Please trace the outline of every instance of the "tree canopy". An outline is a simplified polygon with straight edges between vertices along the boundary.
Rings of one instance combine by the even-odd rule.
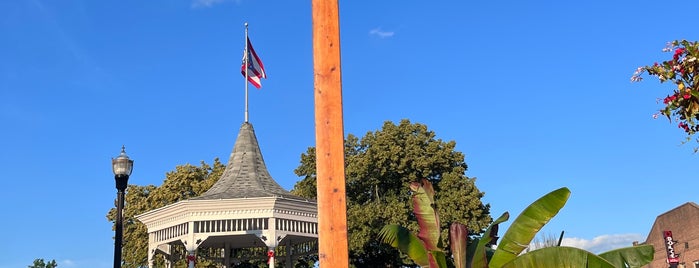
[[[417,225],[409,202],[411,194],[407,190],[410,183],[425,178],[433,184],[437,193],[436,206],[441,219],[441,236],[446,245],[448,234],[448,224],[457,221],[463,223],[471,230],[481,231],[488,226],[492,219],[489,214],[489,205],[483,204],[480,199],[485,195],[475,185],[475,179],[465,176],[466,166],[464,154],[455,150],[456,143],[452,141],[446,142],[436,138],[436,134],[425,125],[403,120],[397,125],[391,122],[385,122],[381,130],[366,133],[361,139],[349,133],[345,141],[345,153],[348,226],[350,258],[351,265],[355,267],[392,267],[415,266],[411,260],[400,255],[398,251],[377,241],[378,231],[386,224],[398,224],[417,231]],[[310,147],[301,157],[301,161],[295,173],[302,178],[295,186],[292,193],[308,198],[316,198],[315,147]]]
[[[44,259],[35,259],[32,265],[28,266],[28,268],[54,268],[58,267],[58,265],[55,260],[52,260],[48,262],[45,262]]]

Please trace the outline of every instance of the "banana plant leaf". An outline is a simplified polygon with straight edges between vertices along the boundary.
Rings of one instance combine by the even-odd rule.
[[[439,219],[434,202],[434,190],[430,182],[426,179],[422,179],[421,182],[413,182],[409,185],[412,191],[413,211],[417,219],[420,228],[419,229],[418,237],[423,241],[427,250],[432,251],[441,250],[439,243],[440,239],[440,224]]]
[[[466,263],[466,268],[476,267],[472,265],[475,253],[477,248],[480,241],[480,237],[475,237],[468,245],[467,249],[466,258],[467,258]],[[487,263],[483,264],[482,268],[487,268]],[[486,253],[486,260],[488,259],[487,252]],[[492,256],[492,252],[490,255]]]
[[[570,247],[548,247],[535,250],[519,256],[501,266],[503,268],[539,268],[544,267],[567,268],[617,268],[613,264],[598,256],[590,252],[581,249]]]
[[[430,266],[432,268],[448,268],[447,264],[446,255],[443,251],[439,250],[438,251],[434,251],[430,252],[433,258],[430,259]]]
[[[638,246],[628,247],[607,251],[598,255],[611,263],[616,267],[620,267],[639,268],[646,265],[651,262],[654,258],[654,247],[651,245],[642,245]]]
[[[490,225],[486,230],[481,239],[477,241],[477,245],[475,248],[469,247],[469,251],[467,254],[471,259],[467,261],[472,265],[466,267],[479,268],[488,268],[488,259],[486,249],[486,245],[491,242],[491,233],[496,226],[503,222],[507,221],[509,218],[509,213],[505,212]]]
[[[467,268],[467,264],[468,258],[467,259],[468,235],[468,230],[466,226],[457,222],[455,222],[450,225],[449,237],[450,239],[450,246],[454,261],[455,268]]]
[[[397,225],[386,225],[379,231],[378,238],[380,241],[388,244],[404,253],[418,265],[422,267],[430,267],[428,252],[421,240],[404,227]]]
[[[414,182],[410,184],[410,188],[413,192],[412,196],[413,206],[413,212],[418,222],[419,228],[419,232],[417,236],[423,243],[428,253],[428,259],[431,267],[446,267],[446,257],[442,250],[442,245],[440,237],[440,223],[434,199],[435,192],[430,181],[424,178],[419,182]]]
[[[501,239],[497,249],[490,261],[489,267],[501,267],[505,264],[515,259],[530,243],[537,233],[550,219],[554,217],[565,204],[570,194],[570,189],[563,187],[547,194],[535,201],[524,210],[513,222]],[[556,267],[554,266],[539,266],[542,267]]]

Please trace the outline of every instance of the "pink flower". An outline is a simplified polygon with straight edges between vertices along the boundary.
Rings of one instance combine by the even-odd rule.
[[[689,99],[691,97],[690,94],[684,94],[683,97],[685,99]]]
[[[676,62],[678,60],[680,55],[684,53],[685,49],[683,48],[678,48],[677,50],[676,48],[674,55],[673,54],[673,58]]]

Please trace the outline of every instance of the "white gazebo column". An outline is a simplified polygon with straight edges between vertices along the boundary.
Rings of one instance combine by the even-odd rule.
[[[269,268],[275,268],[275,249],[278,244],[276,233],[276,218],[271,216],[268,220],[268,230],[265,232],[268,238],[263,242],[267,245],[268,249],[268,262]]]
[[[155,235],[153,232],[149,232],[148,235],[149,240],[148,245],[148,266],[149,268],[153,268],[154,266],[153,258],[154,256],[155,251],[157,247],[155,245]]]
[[[150,249],[150,247],[149,246],[148,253],[148,266],[149,268],[153,268],[154,266],[154,255],[155,251],[154,249]]]
[[[268,229],[262,232],[259,236],[260,238],[265,244],[268,248],[268,254],[267,252],[269,268],[275,268],[275,250],[278,244],[276,226],[276,218],[270,217],[268,220]]]
[[[268,260],[269,268],[274,268],[275,266],[275,247],[269,247],[268,254]]]
[[[187,238],[181,240],[185,246],[187,252],[186,261],[187,259],[188,268],[195,268],[196,256],[196,251],[200,243],[209,238],[207,236],[195,235],[194,222],[189,222],[188,229]]]
[[[195,252],[195,251],[191,250],[193,251],[188,250],[188,254],[186,258],[188,266],[188,268],[195,268],[196,257]]]

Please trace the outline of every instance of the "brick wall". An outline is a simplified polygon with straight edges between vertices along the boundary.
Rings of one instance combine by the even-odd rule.
[[[695,266],[695,261],[699,263],[699,206],[691,201],[658,216],[651,229],[645,243],[653,245],[655,249],[655,255],[654,260],[645,268],[666,268],[670,266],[667,263],[667,255],[663,233],[666,230],[672,231],[673,239],[677,241],[674,247],[675,252],[679,253],[680,267],[691,268],[699,268],[699,264]]]

